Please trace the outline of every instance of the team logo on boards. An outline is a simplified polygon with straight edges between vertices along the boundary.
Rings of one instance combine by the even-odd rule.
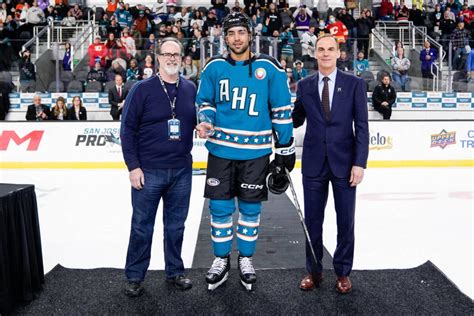
[[[443,149],[449,145],[456,144],[456,133],[455,131],[447,132],[447,131],[443,129],[439,134],[431,134],[431,146],[429,147],[439,147]]]
[[[266,72],[264,68],[260,68],[256,69],[255,73],[255,77],[259,80],[261,80],[265,78],[266,76]]]
[[[369,150],[385,150],[392,149],[393,147],[393,139],[391,136],[387,136],[383,135],[379,132],[378,132],[374,134],[371,133],[369,140]]]
[[[85,128],[82,134],[77,134],[75,146],[97,147],[104,146],[121,146],[121,142],[119,134],[119,128]]]

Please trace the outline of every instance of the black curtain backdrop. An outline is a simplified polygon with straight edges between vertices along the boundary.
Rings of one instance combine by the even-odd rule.
[[[0,313],[9,313],[17,303],[33,300],[36,293],[40,290],[44,281],[44,275],[37,205],[34,185],[0,184]]]

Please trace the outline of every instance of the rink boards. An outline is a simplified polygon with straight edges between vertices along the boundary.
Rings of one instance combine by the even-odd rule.
[[[0,129],[0,169],[21,168],[86,169],[93,168],[108,169],[125,168],[122,154],[119,134],[120,130],[120,122],[5,122]],[[370,137],[369,167],[433,167],[474,166],[474,126],[473,121],[371,121],[369,125]],[[207,151],[204,145],[205,141],[195,137],[192,154],[195,168],[206,168]],[[303,145],[304,127],[294,131],[297,146]]]

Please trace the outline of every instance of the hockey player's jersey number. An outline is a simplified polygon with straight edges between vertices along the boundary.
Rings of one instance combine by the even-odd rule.
[[[219,81],[220,87],[219,92],[220,90],[220,102],[229,102],[232,100],[231,109],[236,110],[246,110],[247,99],[249,104],[248,111],[248,115],[253,116],[258,116],[259,114],[255,109],[257,95],[253,93],[248,95],[247,96],[248,91],[248,87],[236,87],[232,88],[232,98],[230,96],[231,91],[229,87],[230,85],[228,79],[224,79]]]

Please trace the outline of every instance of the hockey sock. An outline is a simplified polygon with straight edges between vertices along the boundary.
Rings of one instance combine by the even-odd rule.
[[[240,213],[237,228],[237,244],[240,255],[245,256],[252,256],[255,250],[257,238],[258,238],[258,230],[260,218],[261,202],[249,202],[238,199]]]
[[[232,215],[235,210],[235,203],[234,199],[224,200],[212,200],[211,198],[209,205],[211,216],[211,237],[215,256],[224,257],[228,255],[231,251],[233,236],[233,228]]]

